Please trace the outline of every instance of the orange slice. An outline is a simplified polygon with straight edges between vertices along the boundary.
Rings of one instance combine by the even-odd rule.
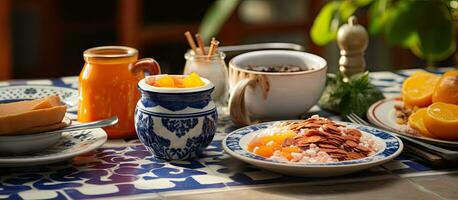
[[[183,83],[184,87],[188,88],[193,87],[199,87],[205,85],[205,84],[197,73],[193,72],[183,79]]]
[[[436,86],[432,97],[432,102],[441,102],[454,104],[458,104],[458,70],[452,70],[447,72],[441,77]]]
[[[277,150],[282,150],[282,145],[285,139],[292,137],[296,135],[296,133],[292,131],[283,131],[285,132],[275,133],[271,135],[258,137],[254,138],[248,145],[247,147],[248,151],[252,152],[258,155],[265,157],[269,157],[273,155],[273,153]],[[292,152],[288,152],[289,154]]]
[[[175,87],[175,83],[173,78],[170,76],[166,75],[162,77],[158,79],[157,79],[155,83],[157,87],[171,87],[171,88]]]
[[[422,107],[426,107],[432,103],[432,96],[434,88],[438,81],[440,77],[434,74],[426,72],[418,72],[413,75],[405,80],[402,86],[402,95],[405,106],[410,107],[415,107],[413,106]]]
[[[426,128],[424,124],[423,119],[426,114],[427,109],[425,108],[421,108],[419,109],[409,116],[408,121],[409,126],[418,131],[422,135],[426,137],[433,137]]]
[[[293,153],[300,153],[301,151],[302,150],[298,147],[283,147],[280,152],[282,156],[286,158],[288,160],[290,160],[294,157],[290,154]]]
[[[275,150],[273,147],[267,146],[260,146],[256,149],[255,149],[254,153],[263,157],[266,157],[267,158],[272,156]]]
[[[435,74],[425,71],[421,70],[416,72],[409,76],[411,77],[425,75],[433,75]]]
[[[430,105],[427,109],[426,114],[423,119],[424,124],[427,130],[433,135],[438,138],[451,140],[458,139],[458,105],[450,104],[439,102]]]
[[[271,141],[276,142],[274,143],[282,144],[286,138],[293,137],[297,134],[296,133],[292,131],[283,131],[285,132],[277,133],[273,134],[273,135],[262,137],[262,139],[265,145]]]

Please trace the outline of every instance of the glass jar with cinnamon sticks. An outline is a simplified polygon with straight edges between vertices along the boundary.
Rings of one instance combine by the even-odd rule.
[[[209,47],[205,49],[204,43],[200,35],[201,34],[196,34],[197,46],[188,30],[185,35],[191,48],[185,55],[186,62],[184,70],[184,74],[189,74],[193,72],[197,73],[201,76],[208,79],[214,84],[215,88],[212,94],[212,98],[218,103],[223,104],[226,102],[227,92],[227,86],[228,88],[227,79],[228,73],[226,64],[224,60],[225,56],[224,52],[221,52],[217,50],[219,43],[215,38],[213,38]]]

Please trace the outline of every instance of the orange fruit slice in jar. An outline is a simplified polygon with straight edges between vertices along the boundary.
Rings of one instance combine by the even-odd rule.
[[[408,125],[412,128],[416,130],[422,135],[426,137],[433,137],[426,128],[424,124],[423,119],[426,114],[427,108],[421,108],[417,110],[414,113],[409,116],[408,121]]]
[[[446,72],[440,79],[436,85],[432,98],[432,102],[441,102],[453,104],[458,104],[458,70],[453,70]]]
[[[438,138],[449,140],[453,140],[458,139],[458,105],[438,102],[429,106],[426,111],[426,114],[423,119],[424,124],[429,133]]]
[[[413,75],[405,80],[402,86],[402,96],[405,106],[411,108],[416,106],[419,107],[426,107],[432,103],[432,97],[433,91],[440,77],[434,74],[426,72],[418,72]]]
[[[174,78],[174,83],[176,88],[185,88],[183,83],[183,79],[181,78]]]
[[[175,87],[175,82],[173,78],[170,76],[166,75],[164,76],[163,76],[155,81],[156,86],[159,87],[168,87],[172,88]]]
[[[193,72],[183,79],[183,84],[185,88],[198,87],[205,85],[205,84],[197,73]]]

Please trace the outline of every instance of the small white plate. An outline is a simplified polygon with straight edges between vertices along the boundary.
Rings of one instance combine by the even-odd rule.
[[[331,163],[324,163],[310,164],[276,161],[256,155],[246,150],[248,143],[255,137],[258,132],[271,126],[274,122],[268,122],[245,127],[232,132],[223,141],[223,149],[232,156],[240,160],[259,167],[283,174],[305,177],[326,177],[342,175],[355,172],[386,163],[399,155],[403,148],[403,144],[400,139],[382,130],[376,128],[349,123],[338,122],[352,128],[355,128],[363,132],[363,134],[371,134],[382,144],[383,148],[373,155],[365,158]]]
[[[62,136],[58,142],[52,146],[44,150],[34,154],[19,156],[0,156],[0,167],[11,167],[28,166],[45,164],[57,162],[67,160],[79,155],[89,152],[98,148],[104,144],[107,139],[107,135],[105,131],[100,128],[87,130],[67,132],[62,133]]]
[[[387,99],[381,100],[375,103],[368,109],[367,116],[368,120],[373,124],[381,128],[413,138],[417,139],[433,144],[441,146],[450,147],[458,147],[458,141],[448,140],[444,140],[426,137],[421,135],[415,135],[405,131],[409,128],[408,125],[401,125],[396,123],[396,114],[395,116],[396,109],[393,107],[396,105],[404,105],[400,98],[394,98],[392,99]]]

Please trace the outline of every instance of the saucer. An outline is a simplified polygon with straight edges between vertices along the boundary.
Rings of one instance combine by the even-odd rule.
[[[44,150],[37,153],[27,155],[17,156],[0,156],[0,167],[11,167],[28,166],[39,165],[58,162],[61,161],[68,160],[79,155],[89,152],[96,149],[100,147],[105,143],[107,139],[107,135],[105,131],[100,128],[92,129],[79,131],[63,132],[61,137],[59,141],[55,144]]]

